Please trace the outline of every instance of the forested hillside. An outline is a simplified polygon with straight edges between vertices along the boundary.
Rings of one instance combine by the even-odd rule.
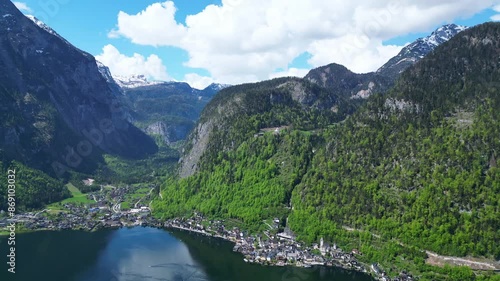
[[[4,174],[4,180],[0,182],[0,210],[7,210],[8,206],[8,191],[7,170],[11,170],[16,171],[8,174],[15,176],[11,179],[14,186],[13,190],[16,202],[15,206],[17,211],[22,210],[28,210],[39,209],[45,206],[45,204],[59,201],[71,196],[70,193],[62,181],[56,180],[48,176],[42,172],[28,167],[18,162],[14,161],[7,166],[7,163],[2,163],[0,160],[0,171],[3,176]]]
[[[266,107],[264,100],[277,95],[266,90],[241,97],[237,89],[222,91],[203,113],[201,123],[225,122],[231,126],[217,127],[210,136],[196,173],[181,180],[174,179],[162,185],[163,199],[154,203],[156,214],[163,217],[187,215],[193,211],[200,211],[209,216],[232,218],[256,227],[262,219],[273,217],[288,217],[291,229],[302,239],[309,242],[317,241],[320,237],[340,243],[350,244],[344,227],[363,229],[395,243],[375,249],[369,236],[359,237],[358,245],[368,260],[384,260],[392,266],[403,257],[412,260],[424,272],[423,257],[416,249],[431,250],[440,254],[463,256],[468,255],[500,259],[500,170],[498,161],[500,148],[500,84],[500,23],[487,23],[462,32],[405,72],[388,94],[373,96],[359,111],[342,122],[335,118],[317,118],[330,111],[319,108],[312,111],[297,107],[295,111],[276,106]],[[269,132],[258,134],[264,127],[294,125],[277,133]],[[448,279],[440,275],[424,275],[424,280],[474,280],[473,274],[465,279]],[[227,112],[229,103],[239,104],[231,114],[221,115],[221,111]]]
[[[191,175],[201,166],[206,166],[208,170],[215,164],[214,160],[221,151],[235,148],[262,129],[273,127],[284,127],[305,130],[312,130],[341,120],[354,111],[354,106],[349,100],[338,94],[321,87],[304,79],[296,78],[280,78],[257,83],[239,85],[222,90],[220,94],[216,95],[203,111],[197,126],[189,138],[186,148],[187,152],[182,160],[180,172],[181,178]]]
[[[500,215],[500,176],[497,161],[500,144],[499,134],[500,122],[500,91],[499,46],[500,24],[485,24],[468,31],[440,47],[427,58],[405,73],[388,97],[377,96],[356,116],[326,131],[323,136],[327,143],[318,149],[304,178],[294,191],[292,202],[295,209],[290,218],[292,226],[312,240],[318,235],[328,235],[328,226],[346,225],[370,228],[390,237],[396,237],[407,243],[445,254],[456,255],[473,254],[500,257]],[[321,227],[312,223],[311,216],[322,222]]]

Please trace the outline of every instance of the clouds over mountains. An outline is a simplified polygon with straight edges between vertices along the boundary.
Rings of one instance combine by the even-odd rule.
[[[160,47],[165,46],[173,46],[186,50],[190,58],[184,63],[187,67],[206,69],[212,77],[200,77],[208,81],[218,81],[232,84],[266,79],[277,76],[303,74],[305,69],[291,67],[290,63],[299,56],[305,53],[309,54],[308,64],[315,67],[333,62],[342,64],[356,72],[366,72],[374,70],[400,51],[402,46],[383,45],[383,41],[410,33],[430,31],[437,25],[454,20],[459,17],[467,17],[500,3],[493,0],[445,0],[441,1],[421,0],[417,1],[401,0],[372,1],[366,0],[341,1],[337,0],[312,0],[308,1],[292,0],[223,0],[221,5],[208,5],[200,13],[186,16],[184,23],[176,20],[176,7],[174,2],[170,1],[152,4],[137,14],[118,13],[116,27],[107,35],[112,38],[126,38],[135,44]],[[105,49],[102,56],[107,56]]]

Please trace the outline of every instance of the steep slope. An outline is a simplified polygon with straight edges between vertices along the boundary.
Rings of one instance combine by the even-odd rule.
[[[99,71],[94,57],[76,48],[56,34],[34,23],[17,10],[11,1],[0,0],[0,9],[0,77],[1,121],[0,138],[3,160],[16,159],[52,174],[59,174],[67,168],[90,170],[103,152],[120,155],[126,157],[142,157],[157,150],[153,140],[127,121],[120,106],[108,84]]]
[[[190,136],[186,154],[181,163],[180,174],[182,178],[191,175],[197,170],[201,157],[206,157],[205,164],[210,165],[210,162],[220,150],[235,149],[244,139],[257,133],[263,128],[289,126],[299,129],[310,130],[323,127],[335,121],[340,120],[353,111],[353,106],[342,96],[311,83],[304,79],[294,78],[279,78],[271,80],[252,84],[246,84],[230,87],[223,90],[210,102],[204,110],[194,131]]]
[[[165,198],[154,203],[156,215],[166,217],[188,215],[194,210],[210,216],[239,220],[252,229],[257,229],[264,219],[276,217],[284,219],[301,240],[317,242],[320,237],[348,248],[359,248],[366,262],[377,262],[395,272],[410,269],[423,280],[483,280],[471,273],[466,279],[458,273],[462,269],[438,269],[425,264],[425,249],[446,255],[465,256],[480,256],[497,260],[500,256],[500,170],[498,166],[500,123],[500,59],[500,23],[488,23],[466,30],[442,45],[404,73],[393,88],[385,95],[375,95],[356,113],[342,122],[315,130],[300,130],[298,125],[280,131],[266,130],[256,134],[261,127],[297,124],[315,119],[308,115],[293,114],[291,119],[279,119],[283,103],[265,102],[276,94],[270,84],[258,84],[261,94],[234,87],[221,91],[207,107],[192,139],[192,148],[186,157],[194,157],[193,150],[204,150],[194,168],[183,162],[184,179],[169,181],[161,188]],[[364,229],[361,233],[347,231],[353,229]]]
[[[116,97],[119,98],[123,93],[123,91],[121,87],[116,81],[113,77],[109,69],[109,68],[99,61],[96,60],[96,65],[97,63],[98,70],[103,77],[106,81]]]

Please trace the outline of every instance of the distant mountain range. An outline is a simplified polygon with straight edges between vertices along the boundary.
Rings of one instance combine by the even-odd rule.
[[[108,67],[97,60],[97,65],[101,74],[119,97],[130,111],[130,120],[145,132],[153,136],[160,136],[164,143],[168,145],[184,140],[193,127],[206,104],[210,101],[212,97],[222,89],[229,87],[229,85],[218,84],[214,83],[201,90],[193,88],[188,84],[184,82],[149,81],[145,75],[135,75],[126,77],[122,76],[113,76]]]

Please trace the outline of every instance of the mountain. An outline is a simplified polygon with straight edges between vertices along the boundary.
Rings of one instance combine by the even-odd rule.
[[[218,94],[214,98],[205,108],[196,127],[189,138],[187,152],[181,162],[180,177],[186,177],[192,175],[199,167],[205,165],[203,159],[209,159],[217,154],[219,149],[232,149],[236,147],[246,138],[272,127],[292,127],[299,129],[310,130],[342,118],[353,111],[353,107],[343,96],[312,83],[305,79],[297,78],[278,78],[272,80],[235,86],[224,89]]]
[[[159,137],[162,142],[169,146],[173,145],[177,142],[185,140],[187,136],[194,126],[200,115],[202,110],[211,99],[215,95],[221,90],[231,85],[213,83],[201,90],[193,88],[188,84],[184,82],[149,81],[145,75],[120,76],[112,74],[107,66],[97,60],[97,65],[101,75],[105,78],[116,97],[124,106],[122,111],[126,111],[127,120],[132,122],[148,134],[154,137]]]
[[[96,60],[96,64],[100,73],[106,81],[116,96],[120,96],[123,92],[122,88],[116,81],[113,77],[109,69],[109,68],[99,61]]]
[[[182,82],[150,82],[143,76],[135,76],[135,78],[120,79],[115,78],[121,86],[124,102],[131,111],[131,117],[136,125],[145,132],[153,136],[159,136],[165,144],[171,145],[179,141],[185,140],[187,136],[200,116],[203,109],[216,93],[227,86],[216,84],[212,84],[202,90],[192,88],[189,84]],[[130,81],[126,83],[123,81]]]
[[[344,66],[333,63],[328,65],[311,70],[304,78],[323,87],[327,88],[347,98],[356,99],[365,99],[377,92],[382,92],[388,89],[391,85],[391,81],[384,76],[376,73],[356,74],[351,71]]]
[[[460,32],[468,28],[467,27],[454,24],[449,24],[441,27],[436,30],[430,35],[426,37],[418,39],[402,49],[398,55],[389,60],[389,61],[376,71],[377,73],[390,78],[392,81],[396,80],[403,71],[423,58],[438,46],[446,42],[455,36]]]
[[[209,217],[229,219],[255,231],[261,230],[263,220],[278,218],[302,240],[311,243],[320,241],[320,237],[345,249],[359,249],[365,263],[377,262],[393,276],[405,269],[424,280],[496,280],[491,274],[478,272],[477,278],[468,268],[439,268],[426,263],[426,250],[449,256],[473,256],[496,261],[500,256],[500,216],[500,171],[498,159],[500,126],[500,60],[500,40],[500,23],[487,23],[466,30],[441,45],[403,73],[395,85],[383,95],[373,95],[351,116],[333,115],[330,109],[319,106],[318,100],[332,99],[336,105],[345,101],[341,95],[335,96],[327,89],[305,79],[285,78],[224,89],[208,104],[189,140],[180,170],[181,178],[168,180],[162,188],[163,199],[154,200],[153,207],[156,215],[162,218],[188,216],[195,211]]]
[[[11,1],[0,0],[0,9],[3,13],[0,17],[0,99],[2,103],[0,110],[1,120],[0,137],[2,160],[7,161],[16,159],[30,166],[38,168],[52,175],[59,174],[68,169],[91,170],[99,160],[103,152],[131,158],[142,157],[155,152],[157,148],[153,140],[127,121],[123,109],[109,85],[100,73],[95,60],[91,55],[76,48],[66,41],[45,25],[33,18],[34,22],[17,10]]]
[[[117,84],[122,88],[134,88],[148,86],[155,85],[163,83],[164,82],[154,81],[149,81],[146,77],[145,75],[134,75],[130,76],[113,76],[114,79]]]
[[[206,97],[212,97],[220,91],[231,86],[231,85],[228,84],[212,83],[202,90],[201,91],[200,95]]]
[[[388,90],[394,83],[403,71],[423,58],[438,46],[447,41],[462,31],[467,27],[450,24],[439,28],[427,37],[418,39],[402,49],[398,55],[392,58],[385,64],[375,72],[360,74],[354,73],[343,66],[334,63],[311,70],[304,78],[312,82],[350,98],[355,99],[365,99],[377,92],[382,93]]]
[[[30,19],[32,21],[38,26],[47,32],[57,37],[62,41],[68,44],[69,45],[71,45],[68,41],[61,36],[54,30],[43,22],[34,16],[32,15],[26,15],[26,17]]]

